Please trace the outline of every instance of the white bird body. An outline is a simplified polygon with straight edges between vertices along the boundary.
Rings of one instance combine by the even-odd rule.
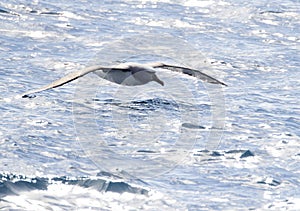
[[[132,86],[143,85],[151,81],[155,81],[160,84],[163,85],[165,84],[156,76],[155,71],[151,66],[144,65],[135,63],[123,63],[107,69],[103,69],[95,71],[94,73],[100,77],[111,82],[119,84],[128,86]]]
[[[23,94],[22,93],[22,97],[27,97],[31,94],[47,90],[53,88],[61,86],[85,75],[89,73],[93,72],[100,77],[111,82],[116,83],[122,85],[130,86],[134,86],[143,85],[152,81],[159,83],[163,86],[164,82],[157,77],[156,73],[155,68],[160,68],[167,69],[172,71],[184,73],[210,83],[219,84],[227,86],[226,84],[217,80],[206,74],[199,71],[184,67],[169,65],[157,62],[157,63],[144,64],[130,63],[123,63],[113,66],[101,66],[97,65],[95,66],[91,66],[75,72],[73,72],[47,85],[37,89],[29,91]]]

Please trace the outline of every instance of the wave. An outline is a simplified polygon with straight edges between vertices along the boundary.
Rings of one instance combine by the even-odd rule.
[[[22,192],[37,190],[47,190],[50,185],[55,184],[63,184],[73,186],[79,186],[85,188],[92,188],[100,192],[111,192],[122,193],[126,192],[136,194],[148,195],[148,190],[140,187],[135,187],[125,182],[120,179],[115,181],[115,179],[111,180],[99,175],[108,175],[109,173],[102,174],[102,172],[93,177],[69,177],[65,176],[57,177],[31,177],[23,175],[18,175],[10,173],[0,173],[0,199],[8,195],[18,195]]]

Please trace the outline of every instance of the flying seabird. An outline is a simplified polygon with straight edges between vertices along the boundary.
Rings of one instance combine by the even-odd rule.
[[[115,83],[128,86],[134,86],[146,84],[152,81],[156,82],[163,86],[164,86],[164,82],[157,77],[155,70],[155,68],[159,68],[166,69],[177,72],[189,75],[197,78],[206,82],[216,84],[220,84],[226,86],[226,84],[208,75],[197,70],[192,69],[184,67],[169,65],[162,63],[139,64],[135,63],[122,63],[115,66],[101,66],[97,65],[88,67],[78,71],[70,73],[63,77],[47,85],[37,89],[26,92],[22,95],[23,98],[35,93],[58,87],[77,79],[89,73],[93,72],[102,78]]]

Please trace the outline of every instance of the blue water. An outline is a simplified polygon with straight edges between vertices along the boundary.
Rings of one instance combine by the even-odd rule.
[[[217,1],[132,1],[54,1],[50,2],[5,0],[0,2],[0,110],[2,119],[0,126],[0,210],[9,210],[176,210],[300,210],[300,190],[300,143],[300,106],[299,97],[300,77],[298,71],[300,64],[300,1]],[[102,80],[92,74],[59,88],[39,93],[29,98],[16,97],[21,93],[45,85],[66,74],[92,64],[109,64],[127,61],[148,62],[158,60],[194,67],[226,83],[227,87],[207,84],[193,78],[164,70],[158,70],[158,75],[165,83],[164,88],[153,82],[140,87],[122,87]]]

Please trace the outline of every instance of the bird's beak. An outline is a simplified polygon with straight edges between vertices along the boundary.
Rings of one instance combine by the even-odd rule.
[[[154,81],[162,85],[163,86],[164,86],[164,82],[161,80],[155,75],[153,75],[153,81]]]

